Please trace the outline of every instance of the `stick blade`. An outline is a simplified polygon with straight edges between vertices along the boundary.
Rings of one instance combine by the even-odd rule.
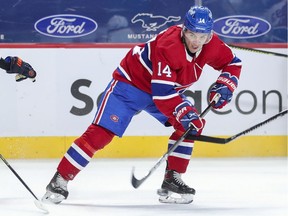
[[[49,212],[45,205],[40,201],[38,200],[34,200],[34,203],[37,208],[41,210],[46,214],[49,214]]]
[[[135,167],[133,167],[132,170],[131,182],[132,186],[136,189],[145,181],[148,176],[146,176],[143,178],[139,180],[135,177],[134,173],[135,171]]]

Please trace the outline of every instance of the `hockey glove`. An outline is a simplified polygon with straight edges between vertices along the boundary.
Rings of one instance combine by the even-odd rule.
[[[197,110],[194,108],[190,102],[186,100],[182,103],[178,105],[175,109],[174,115],[175,115],[177,121],[181,124],[183,128],[181,128],[183,132],[184,131],[186,130],[191,126],[193,126],[193,128],[190,133],[192,135],[200,135],[205,124],[205,120],[199,117],[198,113],[197,115]]]
[[[16,73],[16,74],[15,78],[17,82],[24,80],[28,78],[31,78],[33,82],[35,81],[36,73],[36,72],[29,63],[23,61],[21,58],[8,56],[4,61],[1,57],[0,63],[0,67],[4,69],[8,74]]]
[[[230,102],[232,98],[234,90],[237,88],[238,82],[238,78],[234,76],[231,76],[231,74],[227,72],[223,72],[218,78],[215,84],[211,89],[210,92],[209,99],[210,103],[218,92],[220,94],[220,98],[217,103],[212,108],[219,109],[223,108],[226,104]]]

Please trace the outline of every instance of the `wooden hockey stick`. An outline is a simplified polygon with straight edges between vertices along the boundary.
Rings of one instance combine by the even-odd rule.
[[[278,53],[274,52],[261,50],[257,49],[244,47],[240,46],[236,46],[236,45],[229,44],[229,47],[237,49],[249,51],[262,54],[274,55],[275,56],[283,57],[287,58],[288,56],[287,54]]]
[[[207,136],[204,135],[196,136],[189,135],[187,138],[200,141],[213,143],[218,144],[226,144],[236,139],[241,136],[251,132],[252,131],[274,120],[278,118],[287,114],[288,110],[286,109],[271,117],[249,128],[239,133],[227,138],[223,138]]]
[[[34,203],[36,206],[38,208],[44,211],[45,213],[49,213],[48,209],[43,205],[43,204],[32,191],[24,181],[18,174],[11,166],[8,162],[2,155],[3,154],[0,154],[0,158],[5,164],[12,172],[25,187],[32,195],[35,198]]]
[[[188,128],[184,133],[173,145],[157,162],[149,171],[143,178],[139,179],[136,178],[134,174],[135,170],[135,167],[132,168],[132,174],[131,181],[132,185],[134,188],[138,188],[156,169],[165,161],[166,161],[168,157],[189,134],[194,128],[193,126],[192,126]],[[208,106],[200,115],[200,117],[204,117],[213,106],[219,100],[220,96],[218,93],[217,95],[215,95],[214,99]]]

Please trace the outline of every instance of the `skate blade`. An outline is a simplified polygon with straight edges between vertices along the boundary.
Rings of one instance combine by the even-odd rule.
[[[167,191],[169,192],[165,195],[160,195],[159,200],[160,203],[175,204],[189,204],[193,202],[193,194],[182,194],[172,193],[171,191]]]
[[[47,208],[42,202],[38,200],[34,200],[34,203],[37,208],[42,210],[45,214],[49,214],[49,212]]]
[[[48,191],[47,191],[44,196],[43,196],[41,200],[43,203],[52,204],[58,204],[62,202],[65,198],[63,195],[55,193]]]
[[[167,189],[161,189],[163,188],[157,190],[157,194],[160,196],[168,196],[169,192]]]

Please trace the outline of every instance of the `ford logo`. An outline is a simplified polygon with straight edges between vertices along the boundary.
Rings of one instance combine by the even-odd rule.
[[[221,36],[229,38],[236,38],[240,39],[249,38],[253,38],[258,37],[267,33],[270,31],[271,27],[270,23],[267,21],[258,17],[242,15],[236,16],[237,15],[233,16],[228,16],[217,19],[214,22],[214,26],[213,31],[214,29],[215,33]]]
[[[72,38],[84,36],[90,34],[96,30],[98,26],[96,22],[90,18],[78,15],[68,14],[58,14],[60,15],[56,15],[48,16],[38,20],[35,24],[34,27],[38,32],[44,35],[52,37],[65,38]]]

